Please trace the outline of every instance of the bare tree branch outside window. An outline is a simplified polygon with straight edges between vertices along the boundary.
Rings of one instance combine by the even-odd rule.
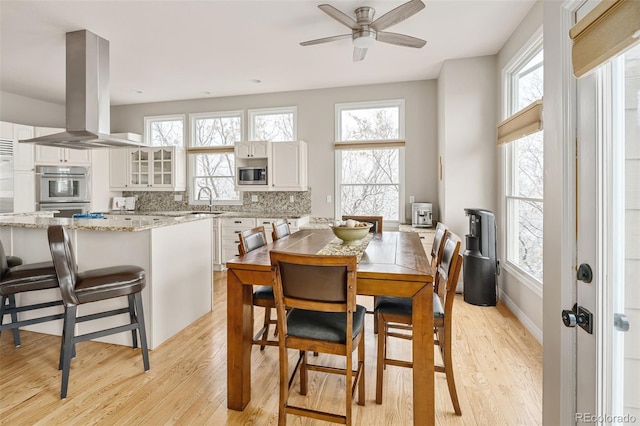
[[[543,198],[544,194],[543,161],[544,152],[542,131],[533,134],[512,142],[508,148],[511,154],[509,168],[507,199],[507,259],[541,282],[543,274]],[[541,48],[530,60],[511,74],[512,86],[516,100],[512,114],[543,97],[543,52]]]
[[[232,151],[223,153],[191,154],[194,158],[195,169],[192,174],[192,197],[195,198],[201,188],[210,187],[214,200],[239,200],[239,194],[235,189],[235,157]],[[193,146],[203,147],[224,146],[233,146],[236,141],[241,141],[241,116],[223,116],[217,117],[213,116],[195,119],[194,125]]]
[[[341,210],[343,215],[371,215],[382,216],[388,220],[399,220],[400,167],[399,160],[399,148],[383,148],[378,149],[346,150],[342,151],[341,185]],[[346,110],[341,111],[341,139],[351,141],[386,140],[399,138],[399,107],[383,107]]]

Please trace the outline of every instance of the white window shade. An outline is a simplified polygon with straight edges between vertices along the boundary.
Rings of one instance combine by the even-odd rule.
[[[569,30],[569,35],[573,42],[572,51],[573,70],[576,77],[580,77],[617,55],[640,39],[640,0],[604,0]]]
[[[542,129],[542,109],[543,101],[541,99],[534,102],[500,123],[497,127],[497,145],[501,144],[508,143],[534,133]]]

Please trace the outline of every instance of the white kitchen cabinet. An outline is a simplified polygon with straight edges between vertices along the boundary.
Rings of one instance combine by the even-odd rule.
[[[129,190],[160,191],[182,191],[186,189],[186,161],[184,148],[178,147],[150,147],[146,148],[110,149],[110,189],[114,191]]]
[[[25,171],[21,170],[14,170],[14,203],[13,212],[20,213],[32,212],[37,211],[35,197],[35,174],[33,170],[29,170]]]
[[[36,164],[61,164],[68,165],[91,166],[91,151],[84,149],[72,149],[52,147],[49,146],[35,145],[35,160]],[[35,137],[39,137],[53,134],[63,132],[65,129],[53,128],[35,127]]]
[[[292,142],[277,142],[272,144],[271,178],[270,185],[272,190],[285,191],[304,191],[308,189],[307,145],[305,141],[294,141]]]
[[[19,143],[20,140],[30,139],[34,137],[34,129],[32,126],[28,126],[17,124],[13,124],[14,158],[14,170],[34,172],[34,144]]]
[[[252,218],[222,218],[221,235],[221,262],[224,267],[227,261],[238,255],[239,234],[243,231],[256,227],[256,219]]]
[[[235,143],[234,147],[234,151],[236,159],[249,158],[265,158],[269,157],[270,153],[270,149],[271,141],[241,141]]]
[[[430,259],[431,252],[432,248],[433,240],[435,236],[435,227],[431,228],[421,228],[413,227],[410,225],[399,225],[399,231],[404,232],[414,232],[418,233],[421,242],[427,256]]]

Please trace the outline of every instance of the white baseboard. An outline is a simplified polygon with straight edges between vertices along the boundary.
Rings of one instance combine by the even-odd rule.
[[[502,290],[499,290],[500,300],[502,300],[507,307],[518,319],[524,326],[534,337],[542,346],[542,339],[543,335],[542,330],[538,328],[534,322],[522,311],[519,308]]]

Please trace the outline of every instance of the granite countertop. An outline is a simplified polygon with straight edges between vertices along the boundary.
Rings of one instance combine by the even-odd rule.
[[[61,225],[71,229],[103,231],[135,232],[199,220],[212,218],[210,214],[189,214],[173,217],[168,216],[124,215],[120,217],[116,215],[110,215],[103,219],[78,219],[46,217],[34,214],[18,214],[16,215],[4,215],[0,216],[0,227],[45,228],[54,225]]]

